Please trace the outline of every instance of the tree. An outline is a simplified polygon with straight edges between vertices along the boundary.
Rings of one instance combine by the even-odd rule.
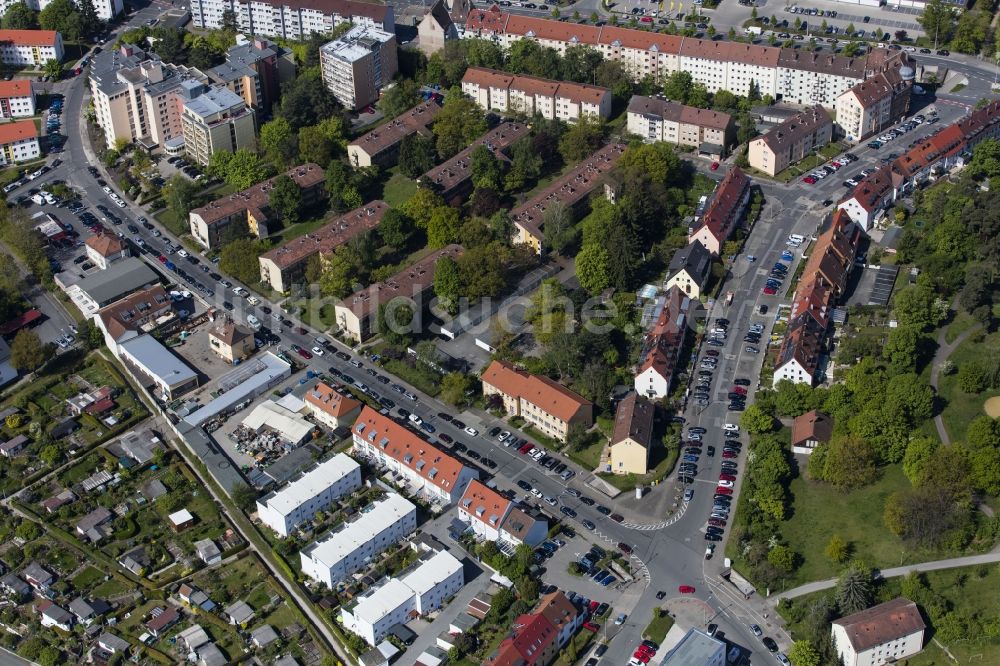
[[[268,168],[257,154],[247,149],[238,149],[225,163],[224,181],[238,190],[245,190],[267,178],[269,174]],[[216,158],[214,153],[212,159]]]
[[[318,67],[310,67],[299,71],[297,75],[282,86],[280,108],[277,113],[288,121],[294,131],[303,127],[316,124],[324,119],[337,115],[338,105],[332,94],[324,84]]]
[[[15,535],[20,539],[24,541],[33,541],[41,536],[42,532],[38,525],[29,520],[23,520],[15,530]]]
[[[796,567],[796,563],[799,555],[785,545],[776,545],[768,551],[767,558],[769,563],[787,573],[791,573]]]
[[[345,141],[344,134],[345,130],[342,118],[338,116],[333,116],[322,120],[319,124],[302,127],[299,131],[298,140],[299,162],[312,162],[325,167],[338,155],[342,153]]]
[[[608,268],[610,256],[606,249],[596,244],[592,244],[583,248],[576,257],[576,274],[581,286],[592,295],[596,295],[608,287],[610,283]]]
[[[50,77],[51,80],[56,81],[62,78],[64,70],[62,63],[54,59],[49,59],[44,64],[42,70],[44,75]]]
[[[258,242],[250,238],[237,238],[223,247],[220,253],[220,260],[219,265],[222,270],[245,284],[254,284],[260,281],[260,270],[258,258],[261,252]]]
[[[693,84],[693,78],[689,72],[682,70],[678,70],[670,75],[665,82],[663,90],[664,95],[669,99],[677,102],[683,104],[687,103],[688,96]]]
[[[48,354],[37,333],[29,329],[21,329],[16,335],[10,346],[10,363],[12,367],[21,372],[33,372],[42,366],[46,361]]]
[[[787,656],[793,666],[821,666],[822,662],[822,656],[813,646],[808,640],[796,640],[789,650]]]
[[[464,96],[459,88],[455,88],[447,93],[443,107],[437,114],[433,128],[438,154],[443,159],[449,159],[488,130],[483,111],[475,101]]]
[[[260,126],[259,145],[268,160],[277,167],[282,168],[287,167],[295,155],[297,143],[296,137],[288,121],[280,116]]]
[[[566,162],[577,162],[589,156],[597,150],[603,137],[604,129],[603,124],[600,119],[589,116],[585,116],[565,131],[559,141],[559,151]]]
[[[824,479],[840,490],[846,491],[865,486],[875,481],[878,477],[877,456],[873,446],[868,442],[860,438],[847,436],[837,436],[829,443],[825,464]]]
[[[845,615],[859,612],[868,608],[872,605],[874,597],[871,582],[871,573],[860,566],[854,565],[846,570],[840,577],[836,590],[836,599],[841,612]]]
[[[277,215],[283,224],[287,226],[298,222],[300,216],[302,204],[302,191],[292,178],[286,174],[282,174],[275,179],[273,186],[268,195],[269,206]]]
[[[381,223],[377,228],[377,232],[383,243],[392,250],[397,252],[405,248],[408,244],[412,235],[413,221],[399,209],[391,208],[384,213]]]
[[[474,380],[469,376],[463,373],[457,372],[445,374],[441,381],[441,398],[450,405],[461,405],[467,402],[466,393],[474,389]]]
[[[542,225],[545,230],[544,245],[550,251],[563,256],[571,256],[573,250],[577,244],[579,234],[577,228],[573,223],[572,210],[562,202],[557,200],[547,206],[542,215]]]
[[[421,99],[420,85],[412,79],[401,79],[393,86],[382,90],[378,103],[378,107],[387,118],[395,118],[420,103]]]
[[[849,557],[850,551],[849,545],[838,535],[834,534],[831,538],[824,550],[824,553],[828,559],[837,564],[843,563]]]
[[[475,188],[484,188],[496,191],[502,190],[504,173],[502,164],[495,156],[491,150],[484,145],[480,144],[474,148],[470,156],[471,166],[472,182]]]
[[[237,13],[231,9],[227,9],[223,11],[221,19],[221,28],[223,31],[235,33],[239,31],[239,22]]]
[[[398,347],[404,347],[409,345],[412,339],[413,329],[413,322],[415,314],[412,302],[405,298],[397,298],[379,305],[376,322],[376,330],[381,337],[391,345]]]
[[[234,484],[229,493],[231,498],[238,508],[245,512],[250,511],[255,505],[257,497],[257,493],[252,486],[242,483]]]
[[[748,406],[740,417],[740,424],[742,428],[752,435],[764,434],[773,431],[775,422],[773,417],[765,412],[755,403]]]
[[[959,505],[955,501],[948,490],[927,486],[914,489],[895,492],[887,498],[884,509],[883,518],[886,527],[909,544],[924,547],[934,547],[941,543],[947,534],[967,519]]]
[[[47,465],[51,467],[61,460],[62,456],[62,451],[58,445],[54,444],[49,444],[42,449],[38,457]]]
[[[57,648],[52,646],[46,646],[41,652],[38,657],[38,663],[42,666],[56,666],[57,664],[64,663],[62,651]]]
[[[904,473],[914,487],[923,484],[925,470],[928,462],[932,457],[939,445],[937,441],[928,437],[913,437],[907,445],[902,464]]]
[[[458,265],[451,257],[444,257],[435,264],[434,281],[434,290],[440,304],[452,314],[458,313],[458,301],[461,295],[462,285]]]
[[[976,394],[980,393],[987,388],[989,381],[986,369],[974,360],[961,364],[957,375],[959,386],[964,393],[972,394]]]
[[[167,182],[163,189],[163,195],[170,210],[181,220],[187,220],[191,210],[198,205],[202,188],[197,184],[176,172]]]
[[[405,136],[400,145],[400,150],[398,164],[401,173],[409,178],[416,179],[434,167],[437,156],[434,141],[429,137],[416,133]]]
[[[919,348],[922,342],[922,336],[916,328],[911,326],[899,326],[891,331],[883,350],[883,355],[896,372],[912,372],[916,368],[919,352]]]
[[[416,227],[422,229],[426,230],[429,224],[430,218],[433,212],[439,208],[446,205],[444,201],[438,194],[427,188],[419,188],[401,207],[402,211],[411,219]]]
[[[16,29],[27,30],[38,29],[38,17],[37,13],[29,9],[24,2],[19,2],[10,6],[4,14],[2,18],[2,24],[5,29]]]
[[[432,211],[427,225],[427,231],[428,245],[433,248],[440,248],[457,241],[461,222],[459,212],[453,207],[445,205],[438,207]]]
[[[529,183],[533,182],[541,175],[544,165],[544,157],[536,150],[533,137],[521,137],[511,148],[511,161],[505,180],[505,188],[509,191],[517,191],[522,189]]]
[[[917,20],[926,35],[934,41],[934,49],[939,44],[950,40],[955,28],[955,15],[952,7],[942,0],[931,0],[924,5],[923,11]]]

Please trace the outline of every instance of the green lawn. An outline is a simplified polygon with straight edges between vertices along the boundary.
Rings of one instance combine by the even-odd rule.
[[[591,444],[582,449],[578,450],[568,447],[564,452],[567,456],[588,471],[596,469],[600,462],[600,455],[607,443],[606,438],[602,435],[595,438]]]
[[[394,173],[385,184],[383,189],[382,198],[386,203],[393,207],[399,206],[412,196],[417,191],[418,187],[416,181],[410,179],[398,173]]]
[[[949,325],[946,331],[945,338],[946,343],[951,343],[977,323],[973,317],[963,310],[959,310],[956,314],[953,320]]]
[[[421,391],[431,396],[436,396],[440,391],[441,376],[431,369],[419,364],[413,366],[402,360],[389,359],[383,362],[385,369],[403,379]]]
[[[188,233],[189,228],[187,220],[183,220],[176,215],[170,208],[166,208],[155,214],[156,220],[174,234],[178,236]]]
[[[72,584],[74,589],[82,591],[88,590],[92,586],[103,579],[104,575],[101,571],[92,566],[89,566],[84,569],[72,579]]]
[[[656,613],[661,609],[654,607],[654,617],[644,630],[642,636],[659,644],[661,644],[674,623],[673,618],[665,611],[660,615],[656,617]]]
[[[803,563],[786,586],[793,587],[801,583],[835,577],[840,568],[824,556],[823,552],[832,535],[838,535],[852,546],[854,556],[875,567],[900,566],[901,556],[907,561],[922,561],[918,554],[905,550],[900,540],[883,527],[882,517],[885,500],[891,493],[911,486],[897,464],[885,469],[882,478],[872,485],[847,494],[842,493],[826,484],[809,481],[800,476],[789,484],[792,517],[781,525],[781,533],[787,540],[791,548],[802,555]]]
[[[967,425],[970,421],[984,413],[982,407],[985,400],[990,397],[1000,395],[1000,390],[989,390],[979,395],[970,395],[960,391],[957,372],[950,375],[942,375],[939,380],[938,395],[945,404],[941,415],[948,433],[953,440],[960,440],[964,438]],[[962,364],[990,358],[996,358],[1000,351],[1000,331],[984,336],[975,332],[949,356],[956,368],[960,368]]]

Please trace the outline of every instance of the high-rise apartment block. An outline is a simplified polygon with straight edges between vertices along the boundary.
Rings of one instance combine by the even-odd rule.
[[[392,80],[398,69],[395,34],[370,26],[356,26],[339,38],[322,46],[320,50],[320,62],[323,81],[338,101],[347,109],[358,109],[377,101],[380,89]]]

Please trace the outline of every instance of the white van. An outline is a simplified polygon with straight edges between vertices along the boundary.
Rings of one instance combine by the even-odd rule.
[[[803,243],[805,239],[802,235],[795,234],[791,234],[790,234],[787,239],[795,243],[799,243],[799,244]]]
[[[255,331],[259,330],[261,326],[261,322],[256,316],[252,314],[247,314],[247,322],[250,327]]]

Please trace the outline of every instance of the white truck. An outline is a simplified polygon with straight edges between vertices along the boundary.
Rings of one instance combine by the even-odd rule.
[[[247,322],[251,329],[255,331],[259,331],[261,327],[261,322],[256,316],[252,314],[247,314]]]
[[[745,30],[745,34],[750,35],[760,36],[762,33],[762,28],[759,26],[748,26]]]

